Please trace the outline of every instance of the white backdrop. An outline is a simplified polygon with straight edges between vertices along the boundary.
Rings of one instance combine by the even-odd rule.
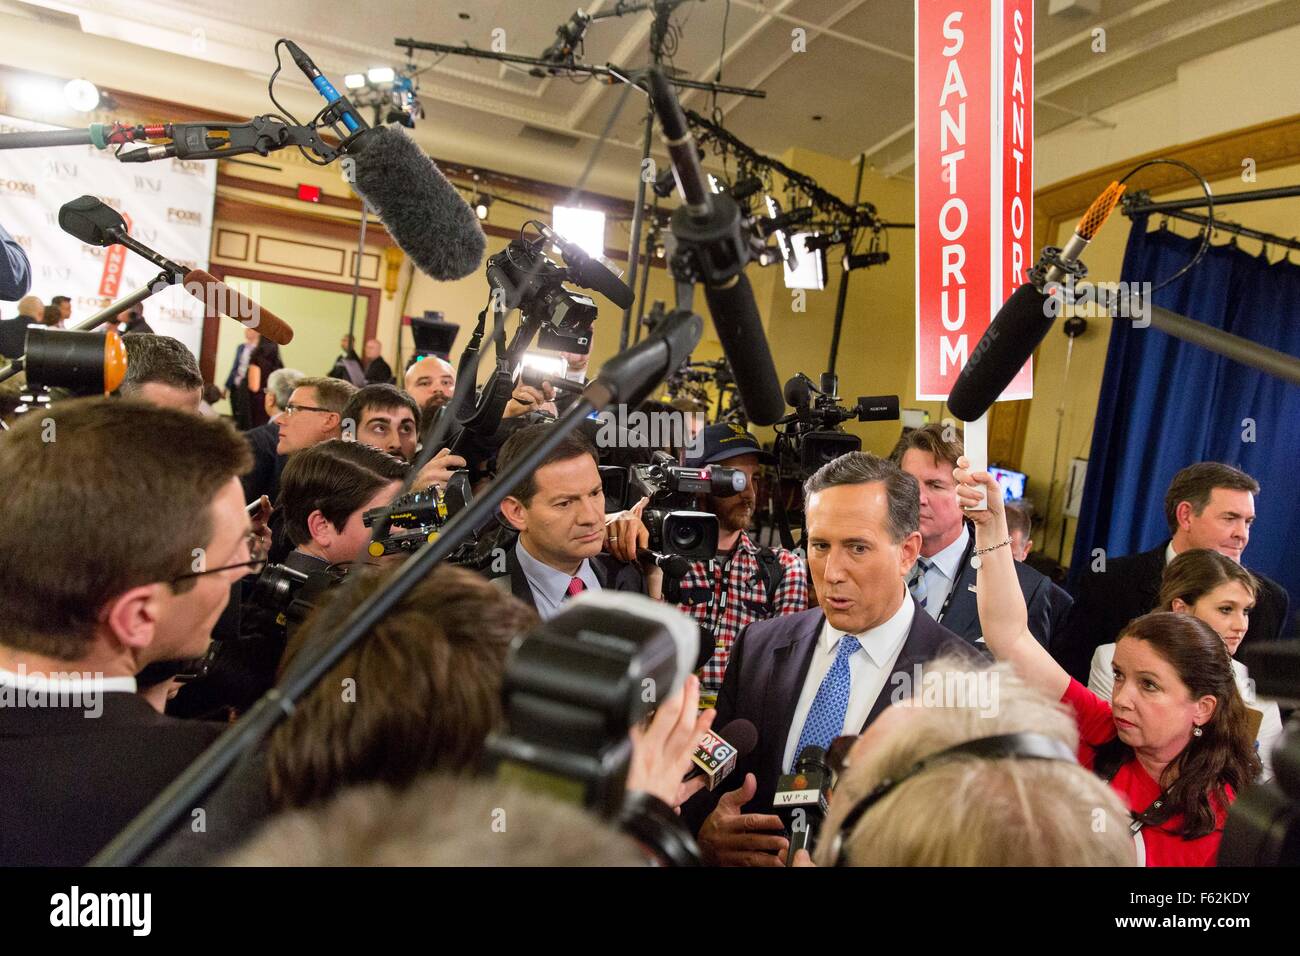
[[[22,245],[32,264],[32,292],[48,306],[55,295],[66,295],[73,301],[69,327],[155,278],[160,270],[147,260],[118,246],[106,248],[85,245],[60,229],[57,219],[61,205],[84,194],[95,195],[128,219],[131,234],[162,255],[189,268],[208,269],[216,179],[216,161],[163,160],[146,163],[119,163],[111,149],[100,151],[91,146],[62,146],[45,148],[0,150],[0,223]],[[202,342],[203,304],[179,287],[172,287],[142,303],[145,318],[157,333],[176,337],[198,355]],[[0,132],[60,128],[0,115]],[[16,316],[16,305],[6,303],[4,317]]]

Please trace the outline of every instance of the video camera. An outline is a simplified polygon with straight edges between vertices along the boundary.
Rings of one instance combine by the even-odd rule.
[[[300,625],[330,590],[345,580],[348,567],[344,565],[332,565],[310,573],[297,570],[281,564],[268,564],[254,581],[245,604],[254,612],[245,624],[246,629],[268,635],[272,633],[287,633]]]
[[[388,519],[388,528],[382,537],[369,543],[367,553],[376,558],[395,553],[416,551],[427,542],[435,539],[441,527],[451,518],[469,506],[473,498],[468,472],[463,470],[452,473],[445,490],[441,491],[435,486],[410,492],[394,500],[387,506],[371,509],[363,514],[363,525],[370,529],[378,520]],[[467,541],[466,546],[472,549],[473,541]]]
[[[695,497],[702,494],[725,498],[739,493],[746,488],[746,476],[740,470],[711,465],[699,469],[679,465],[665,452],[656,452],[650,465],[633,465],[628,474],[633,496],[650,498],[641,519],[651,534],[649,550],[674,555],[693,560],[708,560],[716,553],[719,536],[718,520],[715,515],[695,510]]]
[[[786,402],[796,410],[777,424],[786,426],[785,431],[778,433],[776,448],[783,472],[795,471],[804,480],[824,465],[847,453],[861,450],[861,439],[844,431],[842,424],[847,421],[885,421],[899,419],[899,398],[895,395],[860,397],[854,406],[849,407],[839,404],[838,377],[832,373],[823,373],[818,387],[804,373],[798,373],[786,383],[784,391]]]

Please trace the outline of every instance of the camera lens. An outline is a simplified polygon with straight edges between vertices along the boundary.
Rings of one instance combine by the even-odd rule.
[[[692,523],[682,522],[675,522],[670,535],[671,552],[690,551],[699,547],[703,540],[700,528]]]

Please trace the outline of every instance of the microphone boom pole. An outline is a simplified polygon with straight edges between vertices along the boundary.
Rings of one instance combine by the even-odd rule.
[[[93,866],[127,866],[138,862],[187,812],[214,787],[240,757],[268,735],[301,698],[408,593],[489,517],[523,477],[535,471],[547,454],[595,410],[640,396],[653,376],[661,380],[681,362],[683,349],[688,353],[702,334],[702,321],[693,314],[679,313],[671,327],[611,360],[547,434],[446,525],[439,536],[411,556],[382,587],[357,606],[334,634],[319,634],[305,645],[300,656],[274,687],[194,761],[89,863]],[[604,373],[612,366],[630,381],[610,382]],[[661,361],[652,352],[662,346],[668,355]]]

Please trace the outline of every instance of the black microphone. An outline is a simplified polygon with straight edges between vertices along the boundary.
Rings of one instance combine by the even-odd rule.
[[[545,235],[559,248],[573,280],[577,285],[597,291],[620,308],[627,309],[634,303],[633,290],[598,259],[591,256],[581,247],[558,234],[551,227],[545,227]]]
[[[774,796],[774,808],[785,824],[790,837],[786,865],[791,867],[798,849],[810,850],[817,831],[826,818],[834,776],[827,763],[825,749],[809,744],[800,752],[790,773],[780,776]]]
[[[602,408],[614,403],[623,403],[630,407],[638,405],[656,389],[670,373],[681,366],[698,342],[703,330],[703,320],[693,313],[678,311],[666,317],[655,332],[638,344],[615,355],[603,365],[596,379],[585,391],[596,393],[592,403]]]
[[[692,563],[681,555],[663,554],[638,547],[637,557],[642,560],[649,561],[659,568],[670,578],[681,579],[689,573]]]
[[[1047,247],[1033,269],[1029,271],[1030,282],[1023,285],[1004,303],[975,347],[953,386],[947,404],[954,417],[965,422],[974,421],[984,414],[1016,376],[1049,331],[1058,310],[1047,307],[1047,300],[1066,278],[1087,274],[1078,257],[1111,214],[1125,188],[1113,181],[1091,205],[1079,222],[1072,237],[1063,249]]]
[[[798,373],[786,382],[783,391],[783,396],[787,405],[793,408],[800,409],[807,408],[811,402],[811,396],[814,386],[810,379],[803,373]]]
[[[701,167],[696,145],[686,126],[685,117],[668,81],[657,67],[647,71],[648,85],[684,204],[673,213],[672,230],[681,248],[694,248],[705,287],[705,295],[717,334],[727,357],[748,418],[757,425],[771,425],[785,412],[780,385],[750,284],[742,271],[750,258],[749,243],[741,228],[741,213],[733,197],[710,192]]]
[[[427,155],[399,128],[379,127],[363,131],[344,150],[355,162],[353,186],[374,210],[392,237],[423,273],[442,282],[468,277],[481,266],[487,241],[475,212]]]
[[[722,730],[705,732],[692,756],[693,766],[683,778],[683,783],[703,774],[707,777],[707,789],[713,791],[734,770],[738,761],[752,752],[758,741],[758,733],[753,723],[743,717],[730,721]]]

